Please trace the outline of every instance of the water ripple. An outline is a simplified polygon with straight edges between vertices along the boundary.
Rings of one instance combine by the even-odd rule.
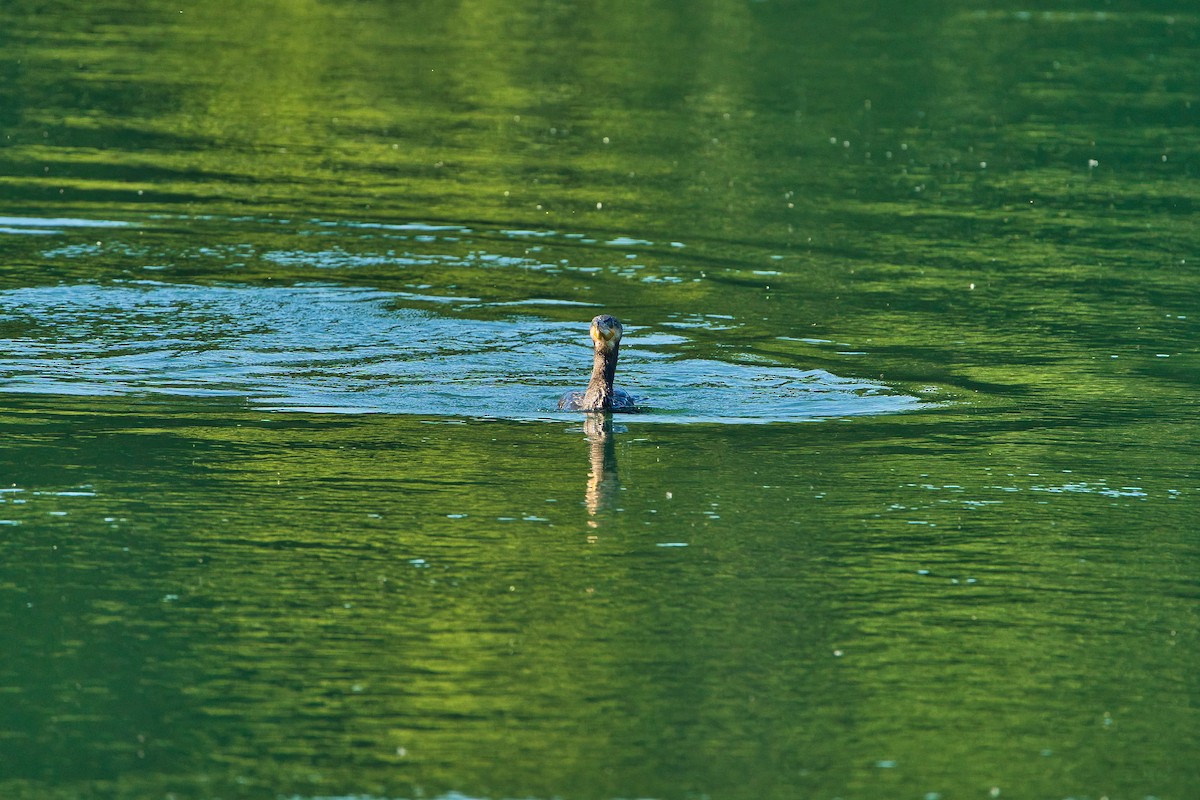
[[[0,327],[6,335],[0,366],[0,391],[101,396],[140,393],[241,396],[260,408],[359,413],[390,413],[530,419],[563,418],[554,409],[560,392],[584,383],[591,364],[583,325],[526,317],[492,320],[469,319],[403,307],[405,293],[324,285],[280,287],[212,287],[137,281],[105,285],[84,284],[16,289],[0,293]],[[919,401],[880,384],[841,377],[822,371],[684,357],[651,348],[683,338],[649,334],[639,343],[638,328],[630,327],[618,381],[635,394],[648,397],[652,412],[636,416],[637,421],[704,422],[771,422],[898,412],[914,408]]]

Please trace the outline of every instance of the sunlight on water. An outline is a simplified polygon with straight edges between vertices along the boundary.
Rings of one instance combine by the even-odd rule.
[[[48,218],[26,217],[0,216],[0,235],[52,235],[59,234],[68,229],[91,228],[97,229],[126,227],[128,223],[120,221],[92,220],[71,218]]]
[[[609,309],[596,302],[551,296],[556,275],[568,272],[617,283],[702,282],[706,271],[672,260],[646,269],[636,248],[654,248],[652,241],[617,235],[603,242],[563,231],[475,231],[462,225],[209,217],[154,217],[135,222],[65,218],[2,217],[0,225],[19,234],[43,233],[29,257],[91,277],[100,264],[110,277],[13,288],[0,293],[0,329],[4,336],[0,367],[0,392],[107,397],[138,394],[240,397],[263,409],[353,413],[388,413],[523,419],[563,419],[556,409],[558,396],[585,383],[592,363],[585,322],[599,309],[621,312],[620,296]],[[674,310],[649,325],[628,324],[617,384],[646,401],[636,421],[758,423],[895,413],[916,408],[920,400],[881,383],[839,376],[828,369],[806,369],[805,355],[774,357],[739,349],[728,356],[703,338],[734,333],[744,324],[729,313],[698,313]],[[178,243],[177,224],[206,244]],[[232,269],[241,273],[237,285],[224,280]],[[331,281],[354,275],[358,284]]]
[[[18,289],[0,293],[0,324],[27,333],[7,338],[0,364],[4,392],[86,395],[141,393],[244,396],[258,407],[315,411],[483,416],[520,419],[553,418],[560,392],[586,381],[591,353],[582,343],[584,326],[529,318],[493,320],[462,319],[401,307],[408,298],[399,293],[325,285],[278,288],[185,286],[146,281],[103,286],[87,284]],[[768,422],[895,412],[913,408],[917,399],[869,382],[841,378],[828,372],[677,357],[640,346],[632,328],[622,357],[621,383],[649,401],[640,421]],[[681,342],[682,337],[659,337],[654,342]]]

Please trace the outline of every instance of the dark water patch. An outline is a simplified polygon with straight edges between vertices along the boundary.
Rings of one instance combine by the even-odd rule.
[[[2,751],[6,788],[16,796],[46,782],[83,791],[118,784],[133,798],[171,789],[325,797],[437,795],[552,797],[556,786],[590,787],[607,772],[559,756],[573,747],[626,766],[604,797],[635,780],[645,794],[674,797],[680,763],[699,785],[738,787],[747,725],[782,735],[763,754],[797,769],[770,775],[770,791],[876,786],[882,769],[919,788],[986,777],[989,763],[963,771],[982,740],[1012,757],[1006,780],[1015,785],[1065,780],[1096,746],[1172,759],[1160,726],[1186,727],[1194,592],[1188,525],[1200,489],[1151,452],[1131,451],[1124,467],[1054,446],[1036,431],[993,430],[980,418],[969,437],[935,446],[936,415],[875,416],[811,426],[663,425],[614,430],[612,454],[621,485],[593,512],[594,445],[575,422],[555,425],[464,419],[436,426],[415,415],[267,414],[219,399],[7,396],[0,417],[6,431],[0,466],[16,478],[0,500],[0,553],[8,564],[0,589],[0,617],[18,644],[0,672],[12,692],[0,713],[13,736]],[[839,736],[849,712],[856,720],[851,745]],[[36,723],[49,712],[57,720],[48,734]],[[256,760],[264,748],[276,755],[268,768]],[[741,691],[726,693],[733,667]],[[801,773],[814,757],[825,769]]]

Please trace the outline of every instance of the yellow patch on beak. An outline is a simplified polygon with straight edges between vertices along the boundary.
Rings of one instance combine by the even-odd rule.
[[[598,342],[602,341],[607,342],[611,340],[615,336],[616,330],[611,328],[606,331],[598,327],[600,326],[593,326],[591,330],[591,337]]]

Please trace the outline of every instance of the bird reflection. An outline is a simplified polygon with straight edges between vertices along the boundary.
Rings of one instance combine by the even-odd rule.
[[[611,413],[591,413],[586,415],[584,422],[584,431],[589,443],[590,471],[585,496],[585,502],[589,515],[593,517],[614,507],[620,487],[617,459],[615,449],[615,434]],[[593,519],[588,521],[589,527],[598,527],[597,521]]]

